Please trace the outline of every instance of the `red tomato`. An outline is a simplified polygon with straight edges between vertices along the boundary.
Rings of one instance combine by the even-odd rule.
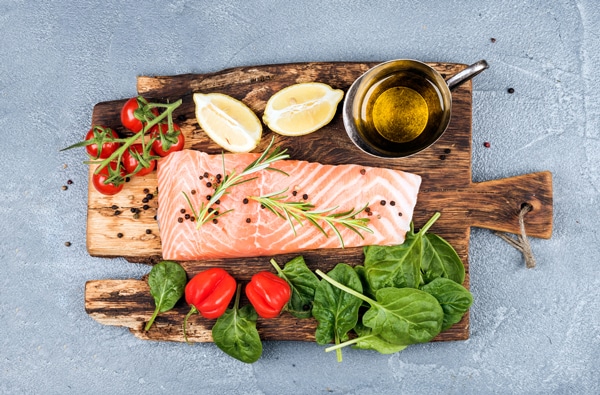
[[[133,97],[127,101],[122,108],[120,116],[122,125],[126,128],[136,133],[142,130],[145,124],[160,114],[156,108],[149,109],[146,104],[137,97]]]
[[[119,138],[115,131],[111,129],[96,125],[89,130],[85,138],[86,141],[93,140],[95,144],[86,145],[86,149],[90,157],[94,159],[105,159],[111,156],[121,145],[119,142],[111,142],[111,140]],[[100,151],[98,148],[100,145]]]
[[[151,137],[156,138],[152,143],[152,147],[156,154],[162,157],[166,156],[172,152],[179,151],[183,149],[185,142],[184,136],[180,128],[177,124],[173,123],[173,132],[168,133],[168,124],[157,124],[151,128]],[[162,147],[164,143],[165,147]]]
[[[102,194],[107,195],[113,195],[119,193],[123,189],[124,183],[124,173],[120,165],[115,162],[110,162],[109,166],[106,166],[97,173],[93,175],[92,180],[95,189]],[[115,179],[108,183],[105,182],[113,177]]]
[[[123,153],[122,160],[123,166],[127,174],[130,175],[143,176],[148,174],[153,171],[156,165],[156,159],[147,160],[144,156],[143,148],[142,144],[133,144]],[[148,154],[153,157],[155,154],[151,147]]]

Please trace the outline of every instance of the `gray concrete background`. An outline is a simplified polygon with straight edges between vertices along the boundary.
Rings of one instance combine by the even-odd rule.
[[[600,299],[598,210],[600,185],[600,74],[596,65],[600,58],[600,7],[596,0],[367,1],[350,0],[289,2],[247,1],[52,1],[0,0],[0,393],[97,394],[130,393],[367,394],[422,393],[426,394],[553,393],[600,394]],[[475,301],[471,311],[472,334],[468,341],[413,346],[393,356],[347,349],[340,365],[316,343],[266,342],[261,360],[248,366],[226,356],[212,344],[193,345],[138,340],[125,329],[100,325],[86,314],[83,307],[84,284],[89,279],[138,278],[150,270],[146,265],[89,257],[85,247],[87,170],[82,149],[58,154],[59,149],[79,140],[88,129],[94,103],[134,96],[137,75],[209,72],[236,66],[290,62],[386,60],[397,58],[470,63],[484,57],[492,66],[473,82],[473,177],[476,182],[549,169],[554,175],[555,218],[553,239],[531,241],[539,266],[527,271],[520,254],[487,230],[473,229],[470,248],[471,282]],[[69,178],[75,182],[67,191],[60,190]]]

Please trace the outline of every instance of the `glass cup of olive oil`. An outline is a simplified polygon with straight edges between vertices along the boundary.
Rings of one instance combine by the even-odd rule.
[[[392,60],[373,67],[356,80],[347,92],[343,107],[343,119],[346,130],[352,141],[363,151],[374,156],[392,158],[410,156],[432,145],[445,131],[450,121],[452,104],[451,89],[472,78],[487,68],[487,62],[482,60],[466,68],[446,81],[436,70],[424,63],[413,60]]]

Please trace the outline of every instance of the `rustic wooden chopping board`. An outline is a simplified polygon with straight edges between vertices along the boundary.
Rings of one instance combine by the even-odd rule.
[[[469,287],[468,246],[471,226],[515,233],[519,233],[518,214],[523,204],[530,204],[534,209],[526,215],[525,226],[529,236],[549,238],[552,232],[552,180],[549,171],[478,183],[472,183],[471,170],[472,98],[470,81],[453,90],[453,112],[448,130],[436,144],[413,157],[402,159],[387,159],[375,158],[363,153],[353,145],[345,132],[339,107],[334,120],[322,130],[304,137],[287,137],[275,135],[277,144],[287,148],[292,158],[331,164],[350,163],[392,168],[417,173],[423,178],[414,217],[415,228],[421,227],[437,210],[442,215],[430,231],[443,237],[454,246],[465,265],[467,273],[464,286]],[[208,139],[195,120],[193,92],[219,92],[228,94],[244,102],[261,117],[268,99],[277,91],[293,83],[318,81],[346,91],[355,79],[376,63],[324,62],[289,64],[235,68],[209,74],[191,74],[161,77],[139,77],[137,91],[147,98],[173,101],[183,98],[183,103],[174,113],[186,137],[186,147],[219,154],[222,150]],[[117,196],[104,196],[96,192],[91,183],[92,168],[90,168],[87,229],[87,248],[92,256],[123,257],[130,261],[152,263],[160,261],[161,247],[159,230],[155,218],[158,199],[143,203],[142,198],[156,190],[155,172],[143,178],[134,178]],[[89,280],[85,290],[85,309],[92,317],[103,324],[128,327],[136,336],[145,339],[183,341],[181,325],[188,308],[182,300],[172,311],[159,315],[151,331],[145,332],[142,327],[152,315],[154,304],[145,279]],[[298,320],[286,313],[276,319],[259,321],[257,326],[263,340],[314,340],[315,320]],[[181,262],[190,278],[201,270],[218,265],[230,271],[238,281],[244,283],[257,271],[271,268],[268,257]],[[363,262],[362,248],[348,248],[337,250],[319,250],[302,253],[310,268],[327,271],[340,262],[356,264]],[[125,100],[98,103],[93,109],[92,123],[110,126],[122,132],[118,113]],[[212,341],[210,330],[214,322],[195,315],[190,318],[188,333],[190,341]],[[469,318],[467,313],[461,322],[437,336],[435,340],[461,340],[469,337]],[[463,69],[466,65],[445,63],[429,63],[443,75],[450,76]],[[263,151],[273,135],[267,128],[257,151]],[[274,257],[282,265],[297,254]],[[137,216],[131,209],[139,209]]]

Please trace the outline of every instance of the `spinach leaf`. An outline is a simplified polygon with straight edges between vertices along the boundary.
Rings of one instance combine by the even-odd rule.
[[[354,269],[358,275],[361,281],[363,289],[363,294],[371,298],[375,298],[375,292],[372,290],[368,281],[366,271],[364,266],[360,265],[355,265]]]
[[[423,276],[424,282],[428,283],[439,277],[447,278],[459,284],[463,283],[465,276],[465,268],[460,258],[452,246],[442,238],[434,234],[429,233],[422,239],[423,257],[421,263],[421,269]]]
[[[372,304],[370,309],[363,315],[363,324],[371,329],[385,340],[395,344],[406,345],[427,342],[434,338],[441,330],[444,314],[439,302],[428,293],[412,288],[384,288],[377,291],[376,296],[376,303]]]
[[[154,299],[156,307],[154,312],[151,318],[145,326],[145,330],[148,331],[159,313],[165,312],[173,308],[179,299],[183,296],[187,279],[186,271],[177,263],[172,261],[162,261],[154,266],[151,270],[148,277],[148,283],[150,288],[150,292]]]
[[[417,288],[421,282],[420,267],[422,244],[420,234],[415,235],[412,231],[412,226],[411,229],[406,235],[406,239],[404,243],[400,245],[390,246],[368,246],[364,248],[364,268],[367,280],[370,287],[373,291],[388,287],[404,288],[405,287]]]
[[[436,298],[426,292],[412,288],[384,288],[376,291],[376,301],[338,282],[317,269],[316,273],[333,286],[366,302],[371,306],[365,313],[362,321],[365,326],[371,328],[373,334],[377,335],[387,342],[398,345],[406,345],[417,343],[428,342],[440,332],[444,315],[442,308]]]
[[[456,323],[460,321],[471,305],[473,301],[472,294],[465,288],[461,285],[447,278],[437,278],[425,285],[421,289],[435,297],[440,304],[444,312],[442,330],[446,330]]]
[[[401,351],[407,347],[406,345],[399,345],[391,343],[385,340],[378,335],[373,333],[372,329],[365,326],[359,322],[355,327],[354,330],[359,336],[343,343],[339,345],[329,347],[324,351],[329,352],[347,346],[352,345],[353,348],[377,351],[382,354],[392,354]]]
[[[277,271],[279,276],[287,281],[290,285],[292,292],[291,296],[286,308],[292,315],[298,318],[310,318],[312,315],[312,308],[316,289],[319,284],[319,280],[315,274],[307,267],[303,257],[299,256],[286,263],[282,270],[273,258],[271,262]]]
[[[256,327],[258,316],[252,305],[246,305],[239,309],[241,285],[238,285],[235,302],[233,308],[228,310],[218,318],[212,329],[212,336],[215,344],[223,351],[232,357],[246,363],[252,363],[258,360],[262,353],[262,343]]]
[[[362,302],[359,298],[350,293],[344,292],[326,281],[320,281],[319,285],[316,290],[312,314],[318,322],[318,324],[315,335],[317,343],[322,345],[327,344],[333,341],[338,344],[348,339],[348,333],[356,324],[358,320],[358,312]],[[348,264],[338,264],[328,274],[335,280],[359,295],[362,290],[362,286],[359,278],[355,271]],[[341,363],[341,350],[336,350],[337,360]]]

